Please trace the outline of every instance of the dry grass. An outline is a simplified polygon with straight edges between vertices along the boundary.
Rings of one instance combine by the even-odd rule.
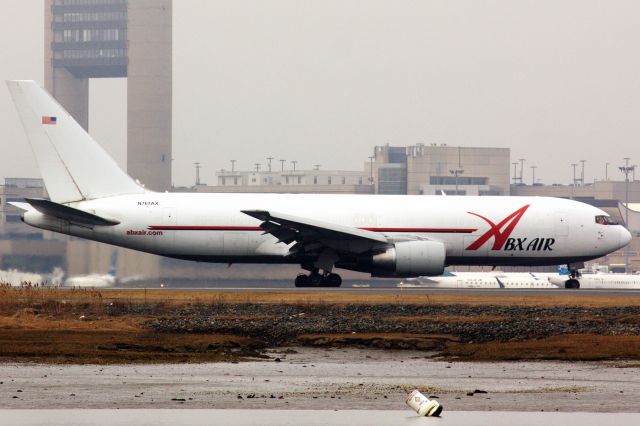
[[[154,333],[143,325],[152,317],[140,315],[108,315],[108,309],[114,307],[126,312],[126,308],[141,304],[153,307],[154,312],[165,313],[186,302],[177,298],[173,304],[159,298],[145,300],[143,290],[140,299],[130,296],[125,292],[116,292],[106,299],[101,291],[84,289],[28,288],[14,288],[2,286],[0,290],[0,359],[7,361],[34,361],[58,363],[109,363],[132,362],[196,362],[230,360],[257,355],[249,339],[237,336],[189,334]]]
[[[85,315],[83,319],[77,318],[55,318],[51,316],[41,316],[30,313],[22,312],[9,317],[0,316],[0,330],[67,330],[72,331],[97,330],[119,332],[135,332],[141,329],[142,324],[148,319],[141,317],[95,318]]]
[[[7,361],[32,361],[56,363],[98,363],[96,364],[131,362],[201,362],[234,360],[247,354],[246,350],[234,353],[228,349],[245,346],[248,342],[241,337],[212,335],[179,335],[107,330],[75,330],[61,329],[34,330],[6,329],[0,331],[0,359]]]
[[[251,291],[159,289],[146,290],[142,289],[100,289],[22,288],[0,286],[0,309],[7,304],[11,306],[51,303],[73,303],[100,304],[104,302],[169,304],[173,305],[200,304],[266,303],[275,304],[332,304],[374,304],[443,305],[454,304],[473,305],[538,306],[548,307],[555,306],[612,307],[621,306],[640,306],[640,295],[611,295],[590,293],[571,295],[553,295],[483,294],[448,293],[438,294],[417,294],[398,289],[396,293],[341,292],[337,291],[315,292],[293,291],[289,292]]]
[[[296,340],[299,344],[310,346],[330,347],[339,346],[350,346],[385,349],[406,349],[429,350],[443,350],[448,342],[455,342],[458,340],[452,336],[442,335],[410,334],[404,333],[361,333],[343,334],[337,333],[335,334],[312,334],[299,336]]]
[[[549,359],[560,360],[596,360],[637,359],[640,355],[640,336],[564,335],[560,335],[538,340],[507,342],[494,342],[479,344],[450,344],[443,355],[464,360],[485,361],[535,359],[545,360]]]

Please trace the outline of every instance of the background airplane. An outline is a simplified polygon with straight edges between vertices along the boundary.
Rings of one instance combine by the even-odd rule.
[[[421,277],[405,279],[399,283],[398,287],[456,288],[504,288],[517,289],[548,288],[552,289],[561,288],[606,289],[640,289],[640,275],[635,274],[610,273],[597,270],[593,271],[582,269],[578,271],[578,275],[572,278],[566,265],[560,265],[557,272],[504,272],[500,271],[482,272],[450,272],[446,271],[443,275],[434,277]],[[572,279],[578,282],[578,287],[568,287],[568,282]]]
[[[416,287],[439,288],[494,288],[523,289],[540,288],[555,289],[564,287],[564,281],[561,283],[554,283],[549,280],[550,273],[533,273],[529,272],[523,273],[494,271],[490,272],[449,272],[441,276],[433,277],[425,277],[411,278],[404,280],[397,287]]]
[[[573,278],[578,282],[578,288],[589,289],[640,289],[640,275],[636,274],[610,273],[609,272],[580,270],[579,275]],[[564,287],[569,279],[572,279],[566,266],[560,269],[559,274],[552,276],[548,278],[550,282],[559,286]]]
[[[64,282],[64,287],[80,287],[78,288],[87,287],[95,288],[108,287],[112,287],[116,285],[117,280],[116,276],[117,270],[117,262],[118,252],[117,250],[113,250],[110,263],[109,270],[106,274],[93,274],[73,276],[67,278]]]
[[[64,271],[60,268],[56,268],[50,273],[39,273],[19,271],[15,269],[5,270],[0,270],[0,284],[8,284],[12,286],[33,285],[60,286],[64,276]]]

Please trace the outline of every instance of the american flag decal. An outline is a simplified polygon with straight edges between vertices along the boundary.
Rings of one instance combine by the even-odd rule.
[[[57,118],[54,116],[43,116],[42,119],[42,124],[55,125],[57,121]]]

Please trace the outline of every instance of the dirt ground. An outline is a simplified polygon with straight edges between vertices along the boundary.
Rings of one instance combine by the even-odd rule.
[[[77,364],[104,363],[158,363],[236,361],[266,357],[268,350],[281,347],[344,347],[419,350],[433,358],[472,361],[524,360],[640,360],[640,296],[622,297],[602,295],[550,296],[440,294],[436,295],[370,294],[330,292],[291,293],[158,290],[75,290],[48,288],[14,288],[0,286],[0,361],[30,361]]]

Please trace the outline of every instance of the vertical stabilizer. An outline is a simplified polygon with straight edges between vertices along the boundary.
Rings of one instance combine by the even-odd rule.
[[[55,99],[33,81],[8,81],[7,84],[34,153],[47,190],[52,201],[63,203],[134,193],[142,193],[146,191],[119,168],[113,159],[91,137]]]

